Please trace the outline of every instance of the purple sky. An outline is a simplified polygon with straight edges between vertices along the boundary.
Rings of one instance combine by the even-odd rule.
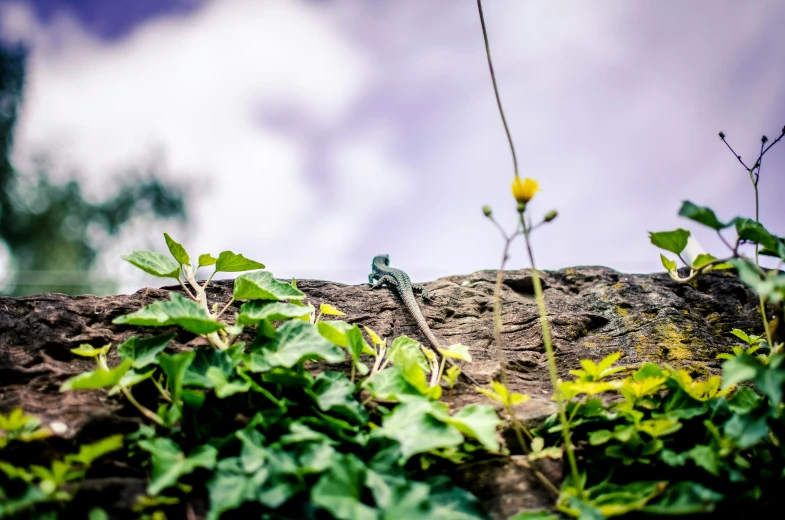
[[[508,189],[513,170],[487,70],[475,2],[431,1],[141,1],[133,2],[73,1],[7,2],[0,2],[0,36],[31,45],[30,83],[13,157],[23,167],[35,151],[48,150],[61,166],[63,178],[78,170],[90,193],[104,194],[123,167],[161,158],[166,175],[189,186],[192,218],[187,227],[142,222],[125,234],[103,261],[108,273],[123,275],[126,290],[157,282],[116,264],[116,255],[131,248],[165,248],[159,233],[169,230],[195,254],[232,249],[265,262],[276,275],[363,283],[372,255],[385,252],[419,281],[497,267],[503,243],[479,209],[489,203],[501,221],[511,226],[515,208]],[[599,264],[630,272],[660,271],[659,253],[648,241],[647,232],[684,227],[694,230],[704,248],[718,255],[724,253],[715,238],[676,216],[683,199],[714,207],[722,218],[753,214],[752,193],[746,174],[716,136],[721,129],[745,159],[752,159],[763,133],[775,138],[785,121],[785,50],[778,33],[785,24],[785,4],[777,0],[742,3],[731,0],[708,2],[486,1],[486,16],[501,93],[520,158],[521,174],[538,179],[542,189],[530,206],[535,216],[557,208],[561,216],[535,235],[535,253],[541,268]],[[766,155],[761,182],[762,220],[772,231],[785,236],[785,149],[782,145]],[[521,245],[514,248],[510,268],[526,266]]]

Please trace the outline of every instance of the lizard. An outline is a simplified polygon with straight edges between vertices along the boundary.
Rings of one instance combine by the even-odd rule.
[[[441,356],[437,349],[442,348],[441,343],[436,337],[430,328],[414,296],[414,291],[421,292],[424,300],[433,300],[424,284],[412,284],[408,274],[400,269],[390,267],[389,255],[378,255],[373,258],[372,265],[372,270],[368,277],[369,281],[373,288],[381,287],[385,284],[389,287],[396,289],[405,306],[416,322],[420,331],[427,339],[431,345],[431,349],[437,356]],[[470,375],[462,371],[462,375],[477,386],[482,386]],[[447,361],[450,366],[456,365],[449,357]]]

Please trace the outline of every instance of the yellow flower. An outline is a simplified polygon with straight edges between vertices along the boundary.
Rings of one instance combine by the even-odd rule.
[[[518,202],[525,203],[530,201],[538,190],[538,182],[529,178],[522,180],[517,174],[511,185],[513,195]]]

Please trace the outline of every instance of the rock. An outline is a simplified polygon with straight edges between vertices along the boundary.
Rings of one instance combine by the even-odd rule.
[[[720,372],[720,363],[715,357],[739,342],[729,333],[734,327],[757,335],[762,333],[756,298],[732,272],[712,272],[688,284],[677,283],[664,274],[644,275],[623,274],[603,267],[579,267],[541,273],[559,373],[564,379],[583,357],[597,361],[609,354],[621,350],[623,363],[637,365],[647,361],[684,368],[697,378]],[[168,330],[113,325],[111,321],[182,289],[178,286],[159,289],[144,289],[132,295],[102,297],[50,294],[16,298],[0,297],[0,414],[21,407],[47,424],[57,423],[58,435],[49,443],[52,450],[71,450],[74,441],[134,431],[140,419],[135,410],[120,396],[109,397],[102,391],[59,393],[59,387],[68,377],[93,368],[93,360],[75,357],[68,351],[82,343],[116,345],[133,335],[145,336],[169,331],[177,333],[172,349],[181,350],[203,343],[201,339],[176,327]],[[427,284],[437,301],[419,303],[436,336],[446,344],[468,344],[475,362],[463,368],[484,384],[499,376],[499,357],[493,339],[493,295],[496,271],[480,271],[467,276],[449,276]],[[518,417],[529,428],[537,427],[554,409],[530,270],[506,271],[502,290],[503,350],[509,369],[509,383],[512,389],[533,398],[519,407]],[[314,280],[297,281],[312,304],[330,303],[347,314],[344,320],[369,327],[388,339],[403,334],[425,341],[395,292],[363,285],[353,286]],[[521,509],[535,509],[553,503],[550,495],[520,458],[501,458],[460,469],[458,480],[475,492],[495,518],[506,518]],[[118,504],[126,505],[140,488],[144,476],[124,473],[113,479],[107,475]],[[488,400],[462,381],[443,398],[453,407]],[[208,291],[211,301],[224,303],[230,300],[232,280],[216,281]],[[561,465],[548,460],[543,471],[559,486]],[[514,454],[520,452],[508,427],[501,434]],[[110,366],[118,362],[114,348],[109,359]]]

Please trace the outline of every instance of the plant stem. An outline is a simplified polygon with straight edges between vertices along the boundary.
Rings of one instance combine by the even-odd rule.
[[[772,336],[765,310],[765,300],[763,296],[759,296],[760,309],[764,328],[769,347],[769,349],[773,349],[774,345],[772,341]]]
[[[543,342],[545,347],[548,364],[549,373],[562,429],[563,440],[575,487],[578,491],[579,498],[583,499],[585,495],[571,440],[569,422],[566,416],[564,405],[561,395],[560,386],[547,318],[547,311],[538,271],[535,264],[528,230],[521,212],[521,222],[523,226],[523,232],[527,250],[532,269],[532,279],[539,311],[542,328]]]
[[[509,144],[512,156],[514,168],[514,173],[517,178],[518,174],[518,166],[516,154],[512,138],[502,106],[492,62],[488,38],[484,18],[481,0],[477,0],[478,9],[486,51],[487,60],[491,77],[495,95],[500,115],[502,120]]]
[[[215,317],[216,320],[221,317],[226,310],[231,306],[231,304],[235,302],[235,299],[232,297],[227,303]]]
[[[133,396],[130,390],[126,386],[121,386],[121,390],[126,397],[140,412],[147,418],[155,423],[160,426],[164,426],[164,422],[162,418],[155,413],[150,410],[139,403]]]

